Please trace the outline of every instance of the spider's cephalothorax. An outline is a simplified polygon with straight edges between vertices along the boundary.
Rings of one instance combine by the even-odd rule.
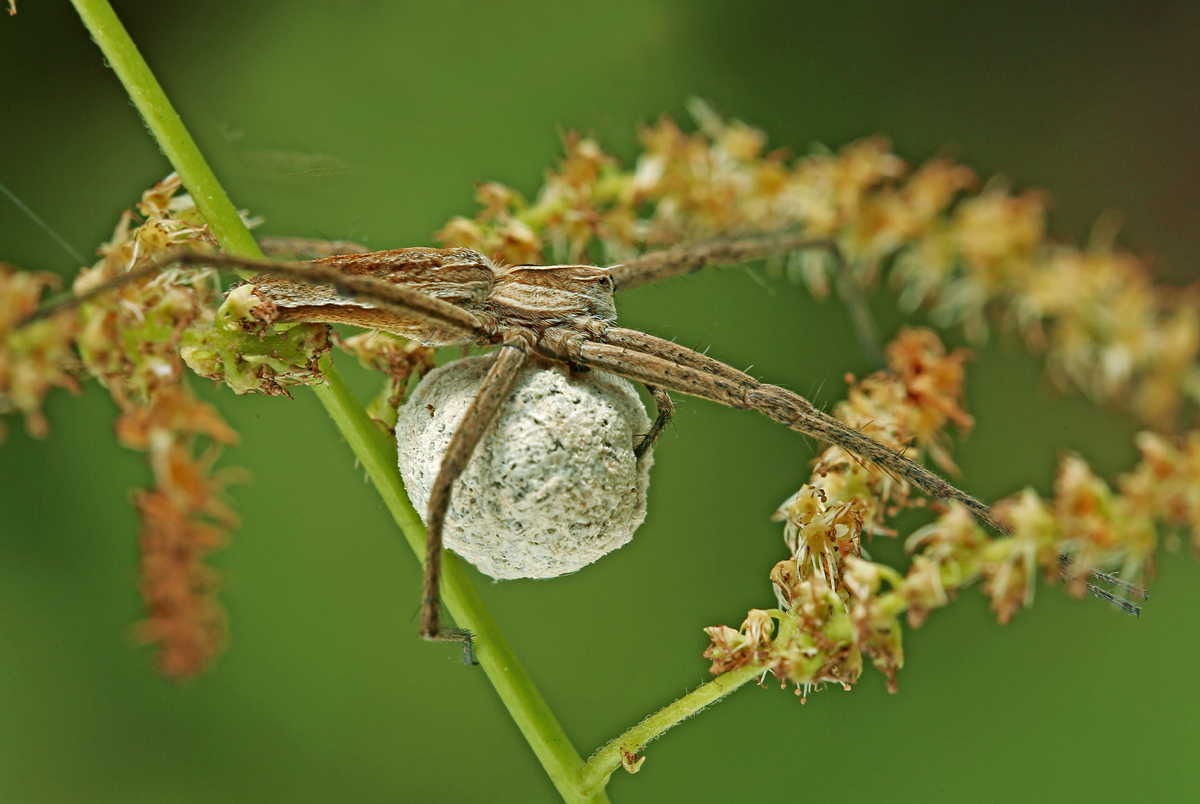
[[[609,270],[600,267],[581,265],[556,266],[519,266],[503,267],[498,270],[496,285],[491,295],[480,306],[480,312],[494,316],[501,325],[523,325],[542,332],[551,327],[564,327],[597,336],[617,320],[613,296],[614,286]]]

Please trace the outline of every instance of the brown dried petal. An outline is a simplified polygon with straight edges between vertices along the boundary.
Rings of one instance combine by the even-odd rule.
[[[18,410],[24,414],[26,429],[36,437],[44,437],[48,431],[48,424],[41,410],[43,400],[52,388],[59,386],[78,393],[79,387],[74,375],[79,363],[70,347],[76,331],[75,317],[67,312],[21,326],[23,320],[37,309],[44,289],[57,287],[60,281],[56,275],[40,272],[22,272],[0,263],[0,414]],[[3,428],[0,424],[0,441],[3,437]]]

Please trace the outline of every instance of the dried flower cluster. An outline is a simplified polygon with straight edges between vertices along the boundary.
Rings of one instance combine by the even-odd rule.
[[[222,381],[236,392],[288,395],[287,385],[320,381],[319,363],[333,343],[327,325],[290,324],[275,326],[275,305],[256,294],[253,285],[241,284],[222,296],[217,273],[210,268],[172,267],[128,281],[114,282],[173,250],[216,251],[216,244],[175,174],[144,193],[136,212],[125,211],[110,242],[100,247],[101,261],[81,270],[72,287],[78,297],[105,286],[106,292],[30,322],[45,289],[58,283],[54,275],[0,269],[0,412],[22,411],[30,433],[43,437],[49,428],[40,407],[47,392],[55,386],[78,390],[78,375],[92,375],[109,390],[120,411],[115,430],[122,445],[145,452],[156,484],[133,495],[141,520],[141,590],[149,617],[137,630],[139,640],[158,646],[158,667],[169,677],[182,679],[202,671],[220,651],[225,641],[225,617],[215,597],[217,578],[204,562],[238,520],[224,500],[223,489],[241,476],[235,469],[213,470],[221,445],[236,444],[237,435],[211,406],[193,397],[184,380],[184,364],[202,376]],[[390,427],[410,378],[433,368],[432,350],[386,335],[369,332],[340,343],[366,365],[386,372],[385,390],[372,406],[372,413]]]
[[[225,644],[224,615],[214,597],[216,579],[203,562],[205,555],[222,544],[224,528],[235,526],[236,518],[221,499],[221,490],[232,477],[229,472],[212,472],[219,445],[236,443],[237,436],[212,407],[194,397],[184,383],[180,348],[190,327],[206,317],[221,293],[214,270],[187,270],[175,268],[126,285],[79,307],[76,345],[86,371],[109,390],[121,411],[115,426],[118,439],[125,447],[145,452],[156,484],[134,495],[141,522],[141,591],[149,617],[136,631],[140,640],[157,646],[160,671],[177,679],[201,672]],[[130,210],[123,215],[111,241],[100,248],[103,260],[79,273],[74,288],[78,295],[172,249],[215,250],[216,246],[188,196],[179,194],[180,182],[174,175],[145,193],[138,207],[141,223]],[[197,437],[205,436],[209,446],[202,449]],[[70,317],[66,311],[51,320]]]
[[[785,539],[791,555],[772,570],[771,580],[781,608],[772,611],[752,610],[740,630],[720,626],[707,629],[712,643],[704,656],[713,660],[714,675],[752,662],[805,692],[813,685],[835,681],[847,687],[859,678],[865,653],[888,676],[890,688],[903,661],[899,615],[912,605],[913,594],[896,570],[861,559],[861,533],[894,534],[883,525],[886,518],[916,503],[907,484],[865,465],[839,447],[830,447],[818,459],[811,481],[781,506],[775,518],[785,520]],[[852,385],[848,400],[837,406],[833,415],[897,449],[907,446],[917,460],[927,451],[935,452],[941,464],[951,467],[942,429],[950,422],[967,429],[972,419],[961,409],[964,351],[946,354],[939,340],[929,330],[904,330],[888,348],[889,368]],[[988,540],[964,508],[962,514],[980,543]]]
[[[694,105],[701,131],[688,135],[667,117],[639,132],[643,150],[632,169],[625,169],[593,140],[573,135],[566,139],[567,154],[531,204],[515,191],[492,182],[478,185],[477,196],[483,207],[474,219],[454,218],[436,236],[447,244],[471,247],[513,264],[594,259],[617,262],[639,252],[691,239],[789,231],[833,240],[848,261],[850,277],[865,288],[886,268],[905,308],[927,304],[938,326],[961,325],[973,340],[987,335],[989,317],[1020,330],[1030,345],[1045,350],[1052,378],[1070,382],[1096,399],[1127,404],[1145,423],[1162,429],[1173,425],[1183,399],[1200,400],[1200,318],[1197,291],[1171,293],[1152,285],[1146,265],[1135,256],[1113,250],[1110,233],[1099,232],[1086,251],[1052,243],[1046,236],[1046,195],[1036,192],[1013,194],[997,179],[975,192],[979,181],[969,168],[938,157],[912,171],[881,137],[854,142],[835,153],[818,153],[792,160],[785,150],[767,151],[764,133],[738,122],[724,122],[701,102]],[[817,296],[828,293],[833,263],[827,251],[809,251],[784,257],[767,266],[806,283]]]
[[[331,346],[328,326],[316,324],[275,324],[276,310],[274,304],[259,297],[251,284],[242,284],[231,289],[216,310],[206,309],[203,316],[185,332],[179,353],[188,367],[201,376],[223,382],[239,394],[254,392],[270,395],[291,396],[286,387],[320,381],[319,363]]]
[[[1200,398],[1200,320],[1194,291],[1168,296],[1152,285],[1142,261],[1112,249],[1110,237],[1098,236],[1085,252],[1046,239],[1046,198],[1035,191],[1014,195],[996,180],[979,189],[973,171],[941,158],[912,170],[878,137],[794,160],[783,150],[767,152],[763,133],[694,105],[701,131],[688,135],[666,118],[640,132],[644,151],[629,171],[587,137],[567,136],[567,154],[532,204],[499,183],[477,186],[482,209],[474,219],[454,218],[436,235],[448,245],[471,247],[508,263],[615,262],[646,250],[701,238],[790,232],[835,243],[849,270],[839,278],[866,287],[886,272],[905,306],[929,305],[934,321],[981,338],[997,320],[1046,353],[1051,374],[1099,399],[1122,402],[1152,426],[1172,430],[1184,400]],[[1032,600],[1035,576],[1066,577],[1070,591],[1083,593],[1087,571],[1119,568],[1129,579],[1151,574],[1159,526],[1189,529],[1192,548],[1200,554],[1200,434],[1193,432],[1180,444],[1148,432],[1138,437],[1143,461],[1112,490],[1076,456],[1063,460],[1052,502],[1028,490],[995,506],[1014,534],[990,539],[963,508],[952,506],[905,541],[913,560],[907,575],[860,558],[862,535],[895,535],[887,520],[903,508],[926,503],[905,484],[831,447],[818,459],[811,482],[780,507],[790,556],[771,575],[780,608],[752,612],[740,629],[709,628],[714,673],[753,664],[803,688],[826,681],[853,683],[866,656],[894,682],[903,660],[899,615],[914,625],[977,579],[1002,622]],[[21,411],[35,436],[47,431],[41,401],[52,387],[76,388],[80,372],[96,376],[122,410],[116,428],[122,444],[147,452],[156,485],[135,497],[143,523],[142,591],[151,615],[138,634],[159,646],[163,672],[178,678],[202,670],[224,642],[224,619],[212,595],[217,582],[202,561],[236,519],[221,497],[233,473],[213,469],[217,447],[237,439],[215,410],[189,394],[182,365],[244,393],[287,394],[287,385],[317,381],[332,340],[326,325],[278,324],[272,304],[243,284],[222,297],[215,271],[175,268],[138,280],[74,309],[22,324],[54,278],[0,267],[0,412]],[[930,331],[906,331],[888,348],[889,370],[856,382],[835,415],[885,443],[954,472],[945,426],[968,430],[973,422],[962,406],[964,350],[948,354]],[[172,249],[213,250],[216,245],[175,176],[145,193],[137,211],[125,214],[96,266],[82,271],[73,288],[81,294]],[[370,413],[390,425],[410,379],[433,367],[431,351],[393,336],[366,334],[335,342],[388,377]],[[771,259],[767,268],[806,283],[815,295],[828,294],[836,263],[828,250],[809,250]],[[1073,557],[1064,572],[1059,554]]]
[[[58,286],[58,276],[42,272],[22,272],[0,263],[0,414],[16,411],[23,413],[27,431],[36,437],[44,437],[48,431],[48,423],[41,409],[44,398],[54,386],[76,391],[78,386],[73,370],[77,363],[71,345],[75,333],[76,323],[73,317],[62,316],[40,321],[18,328],[17,324],[37,310],[44,289]],[[4,438],[5,428],[0,423],[0,442]]]
[[[38,308],[42,291],[56,282],[51,275],[0,270],[0,412],[22,410],[30,432],[41,437],[48,430],[40,405],[51,386],[78,389],[77,374],[91,375],[107,388],[120,409],[115,432],[123,446],[145,452],[156,484],[134,495],[141,522],[141,589],[149,617],[136,631],[140,640],[157,645],[159,669],[172,678],[187,677],[203,670],[225,643],[224,616],[214,597],[217,582],[204,557],[223,542],[225,529],[236,526],[236,518],[224,500],[222,491],[239,473],[213,469],[221,445],[236,443],[238,437],[211,406],[193,397],[184,380],[184,361],[206,376],[217,376],[240,392],[284,393],[283,384],[317,379],[316,362],[329,348],[328,328],[295,326],[278,333],[265,326],[266,314],[245,292],[229,294],[223,301],[215,270],[176,267],[127,282],[95,298],[31,322],[23,321]],[[136,210],[124,213],[110,242],[100,247],[101,261],[80,271],[73,288],[78,296],[137,269],[165,253],[179,249],[213,251],[217,245],[174,174],[145,193]]]
[[[980,186],[972,170],[939,157],[912,171],[879,137],[793,160],[783,151],[767,151],[765,135],[739,122],[726,123],[699,102],[692,109],[701,131],[688,135],[666,118],[640,132],[643,151],[629,170],[588,138],[568,137],[566,156],[532,203],[500,184],[479,185],[480,211],[474,219],[454,218],[437,235],[448,244],[470,246],[512,263],[599,258],[615,262],[648,249],[696,238],[789,232],[834,242],[849,268],[840,278],[865,289],[885,272],[907,310],[926,304],[935,324],[960,326],[971,339],[985,338],[991,321],[1019,332],[1029,346],[1045,352],[1051,378],[1079,388],[1096,400],[1120,403],[1153,428],[1175,430],[1183,403],[1200,401],[1200,289],[1170,291],[1154,287],[1144,261],[1113,248],[1111,227],[1099,226],[1086,250],[1053,243],[1046,235],[1047,196],[1036,191],[1014,194],[998,179]],[[771,575],[782,609],[752,612],[740,630],[710,629],[714,674],[753,663],[799,685],[856,679],[864,651],[893,680],[902,659],[898,615],[905,611],[914,626],[966,584],[980,579],[1001,622],[1032,600],[1035,576],[1066,577],[1070,591],[1083,593],[1089,571],[1119,568],[1129,580],[1151,575],[1158,526],[1189,528],[1193,547],[1200,556],[1200,434],[1192,432],[1181,446],[1150,432],[1138,437],[1144,460],[1112,491],[1077,457],[1064,458],[1052,502],[1027,490],[995,508],[1015,528],[1012,537],[990,539],[963,508],[952,507],[905,542],[914,559],[907,576],[858,558],[861,534],[891,534],[884,520],[905,506],[922,504],[904,484],[831,447],[819,459],[812,481],[779,509],[791,557]],[[973,423],[961,406],[964,352],[946,355],[933,333],[907,332],[889,347],[890,370],[856,383],[836,415],[887,444],[928,456],[945,469],[955,471],[942,427],[951,422],[965,432]],[[829,250],[812,249],[767,261],[768,272],[783,273],[826,296],[837,264]],[[1069,567],[1059,566],[1063,552],[1073,557]]]
[[[212,471],[221,444],[236,444],[237,435],[211,406],[198,400],[181,385],[161,389],[150,404],[129,408],[117,421],[117,435],[123,445],[146,452],[156,486],[137,492],[133,497],[143,525],[139,537],[141,590],[148,617],[137,629],[139,641],[159,646],[158,665],[163,674],[172,678],[189,677],[203,670],[225,645],[225,615],[214,596],[218,579],[204,562],[207,554],[223,545],[226,529],[237,527],[238,519],[223,500],[222,492],[227,484],[241,478],[235,469]],[[205,436],[211,444],[205,449],[196,449],[198,437]]]
[[[184,332],[221,296],[216,271],[171,268],[125,285],[78,307],[79,331],[75,340],[86,371],[106,386],[122,410],[150,403],[163,389],[178,387],[184,373],[179,351]],[[174,175],[144,193],[138,208],[142,221],[129,209],[122,215],[111,241],[98,248],[103,258],[93,267],[82,269],[72,285],[76,295],[84,293],[142,265],[154,257],[174,249],[216,251],[216,245],[188,196],[176,194],[182,184]]]
[[[1082,596],[1090,572],[1119,569],[1124,578],[1135,579],[1151,574],[1159,527],[1189,529],[1194,549],[1200,554],[1200,434],[1192,433],[1180,448],[1161,435],[1145,432],[1137,439],[1144,458],[1112,491],[1077,455],[1066,456],[1060,465],[1053,500],[1044,501],[1030,488],[994,505],[997,516],[1013,528],[1010,536],[990,537],[963,506],[953,503],[932,523],[912,533],[904,543],[912,562],[905,575],[859,556],[863,528],[888,535],[882,518],[914,502],[899,481],[864,467],[834,446],[818,459],[812,481],[781,506],[777,517],[785,520],[785,540],[792,555],[775,566],[770,577],[780,605],[776,610],[752,610],[738,630],[723,626],[708,628],[711,644],[705,653],[714,675],[753,664],[804,691],[830,681],[847,686],[858,679],[865,655],[888,677],[890,690],[896,688],[895,673],[903,664],[900,615],[906,613],[909,626],[918,627],[932,610],[947,605],[960,589],[979,580],[999,621],[1005,624],[1021,607],[1031,605],[1038,574],[1052,582],[1064,577],[1068,591]],[[834,414],[846,422],[870,427],[873,436],[894,444],[909,442],[917,453],[943,449],[942,428],[950,421],[967,428],[972,421],[961,408],[963,354],[946,354],[931,331],[904,330],[889,348],[889,369],[855,384]]]
[[[389,333],[378,331],[367,331],[348,338],[334,337],[335,342],[342,350],[354,355],[365,368],[382,372],[386,377],[383,389],[367,406],[368,413],[391,435],[395,427],[399,409],[405,400],[412,378],[420,379],[436,367],[435,350],[431,347]]]

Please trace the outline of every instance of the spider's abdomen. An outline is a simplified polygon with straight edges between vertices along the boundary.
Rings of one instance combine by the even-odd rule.
[[[486,256],[466,248],[438,249],[418,247],[359,254],[340,255],[317,260],[317,264],[328,265],[347,275],[369,276],[396,284],[469,310],[474,309],[492,293],[495,283],[494,265]],[[304,283],[276,277],[259,275],[252,279],[255,295],[274,307],[273,321],[296,321],[350,324],[389,332],[434,345],[443,345],[462,342],[461,334],[443,330],[374,306],[367,301],[346,296],[333,286]]]
[[[465,248],[438,249],[421,247],[415,247],[360,254],[329,257],[318,261],[349,274],[368,275],[391,282],[468,309],[487,298],[492,293],[495,282],[495,268],[491,260],[478,252]]]

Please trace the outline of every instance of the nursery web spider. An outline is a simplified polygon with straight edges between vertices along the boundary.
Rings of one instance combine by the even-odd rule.
[[[421,637],[470,643],[470,634],[441,626],[439,595],[442,536],[451,490],[527,360],[560,363],[574,370],[597,368],[644,384],[658,408],[656,419],[634,450],[639,459],[661,433],[673,410],[669,391],[699,397],[737,409],[754,409],[798,432],[835,444],[861,459],[908,482],[936,499],[961,501],[990,529],[1006,533],[988,506],[899,453],[835,419],[787,389],[765,383],[712,358],[667,340],[617,326],[613,292],[697,270],[707,264],[732,263],[808,248],[835,249],[829,241],[784,235],[683,245],[607,268],[585,265],[499,265],[469,248],[413,248],[335,256],[309,262],[287,263],[202,253],[172,254],[156,262],[158,268],[170,263],[222,265],[259,271],[251,281],[255,294],[273,307],[274,321],[342,323],[382,330],[437,346],[456,345],[499,347],[499,354],[453,437],[431,490],[426,517],[427,544],[420,628]]]

